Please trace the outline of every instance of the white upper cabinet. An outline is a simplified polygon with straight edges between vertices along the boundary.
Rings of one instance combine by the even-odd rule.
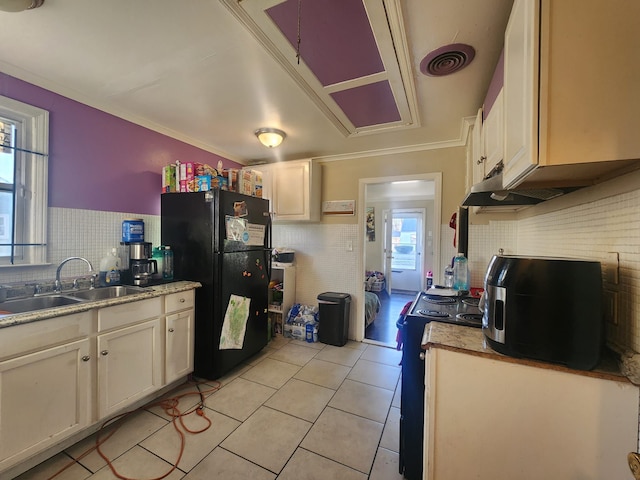
[[[486,176],[503,158],[503,135],[504,131],[503,124],[503,92],[501,89],[496,99],[483,124],[483,131],[482,135],[484,143],[484,153],[485,157],[484,166],[484,175]]]
[[[640,62],[635,61],[640,38],[637,21],[640,16],[640,2],[625,0],[515,0],[505,35],[504,96],[504,184],[508,189],[524,182],[531,185],[541,181],[563,182],[565,186],[589,184],[624,167],[640,158],[640,137],[637,133],[637,119],[640,112],[640,91],[637,84],[640,77]],[[581,169],[571,168],[577,164],[582,164]]]
[[[481,181],[484,177],[485,166],[484,165],[486,159],[483,136],[483,109],[480,108],[477,114],[472,133],[472,148],[471,163],[472,181],[470,185],[468,185],[468,189],[473,185]]]
[[[256,167],[263,172],[263,197],[269,199],[271,203],[271,210],[274,214],[274,222],[285,221],[299,222],[304,221],[320,221],[320,215],[321,178],[320,167],[312,159],[305,160],[289,161]]]
[[[503,94],[501,89],[486,117],[483,122],[483,108],[479,109],[477,114],[472,133],[472,139],[470,163],[469,167],[471,172],[472,183],[467,185],[468,189],[473,185],[483,180],[496,166],[503,158]]]
[[[472,174],[472,184],[468,188],[483,180],[497,165],[503,158],[503,137],[504,133],[503,110],[503,100],[504,64],[502,54],[497,64],[482,106],[478,111],[472,133],[472,152],[469,167]]]
[[[539,5],[538,1],[524,0],[515,0],[505,34],[504,57],[505,61],[503,94],[504,124],[505,128],[504,137],[504,161],[503,182],[505,186],[516,184],[517,180],[536,167],[538,154],[537,145],[538,97],[538,71]]]

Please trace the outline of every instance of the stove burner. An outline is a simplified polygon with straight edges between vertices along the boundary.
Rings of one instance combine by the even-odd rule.
[[[429,303],[443,305],[448,305],[457,303],[456,297],[443,296],[431,295],[424,295],[424,300]]]
[[[468,313],[461,313],[456,315],[457,319],[475,326],[476,325],[478,326],[482,324],[482,320],[483,316],[482,314]]]
[[[462,299],[462,303],[466,304],[467,305],[478,307],[480,299],[476,297],[467,297]]]
[[[445,318],[450,317],[448,316],[450,315],[445,312],[441,312],[433,310],[425,310],[421,309],[416,312],[422,316],[426,316],[436,318]]]

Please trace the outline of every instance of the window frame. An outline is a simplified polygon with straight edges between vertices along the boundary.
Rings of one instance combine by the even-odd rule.
[[[0,267],[15,267],[47,264],[48,172],[49,144],[49,111],[4,96],[0,96],[0,115],[20,125],[17,135],[18,149],[15,156],[16,168],[15,201],[15,227],[18,231],[10,241],[14,244],[13,255],[0,257]],[[21,239],[17,243],[16,238]]]

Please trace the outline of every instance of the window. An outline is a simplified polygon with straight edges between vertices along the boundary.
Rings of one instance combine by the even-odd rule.
[[[0,266],[14,266],[44,264],[47,258],[47,210],[48,144],[48,112],[44,110],[7,98],[0,96]]]
[[[420,267],[418,263],[419,257],[419,253],[418,239],[420,235],[418,231],[418,226],[421,216],[416,213],[400,213],[392,212],[392,240],[391,238],[393,252],[391,268],[399,270],[416,270]]]

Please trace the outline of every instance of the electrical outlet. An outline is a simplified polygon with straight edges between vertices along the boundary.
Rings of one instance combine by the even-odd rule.
[[[619,282],[619,252],[607,252],[605,255],[605,260],[603,263],[603,277],[604,283],[613,285],[617,285]]]
[[[618,325],[618,293],[610,290],[604,290],[603,295],[603,299],[604,303],[603,306],[605,318],[605,321],[610,323],[614,325]]]

